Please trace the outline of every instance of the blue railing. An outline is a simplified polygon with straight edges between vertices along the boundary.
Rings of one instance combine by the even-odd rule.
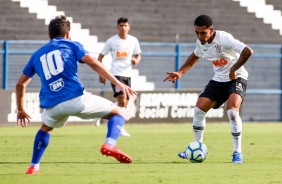
[[[250,74],[248,81],[248,86],[246,102],[242,111],[244,120],[253,121],[282,121],[282,45],[262,44],[251,44],[250,47],[256,52],[246,64],[247,69]],[[165,72],[179,69],[189,54],[194,51],[195,43],[155,43],[141,42],[142,54],[142,61],[138,67],[140,74],[146,76],[149,82],[154,82],[156,86],[156,90],[169,90],[173,89],[180,90],[187,90],[202,87],[206,84],[204,81],[210,79],[209,71],[212,74],[209,63],[205,62],[199,62],[196,69],[188,72],[189,77],[183,77],[174,84],[161,82],[163,78],[159,76],[160,72],[165,78]],[[0,76],[1,88],[5,90],[14,90],[15,84],[19,74],[26,62],[34,51],[47,42],[47,40],[38,41],[24,40],[12,40],[6,41],[0,40],[0,55],[3,55],[0,59],[0,72],[3,72]],[[36,77],[31,85],[30,83],[30,88],[38,89],[40,86],[40,80]],[[90,75],[94,81],[92,72],[83,76],[88,79]],[[151,64],[160,68],[149,68]],[[90,82],[89,88],[93,88],[93,82]],[[98,83],[95,87],[99,88]],[[152,62],[158,62],[158,65]],[[155,71],[157,71],[155,76]],[[84,84],[86,85],[87,81]]]
[[[37,45],[42,45],[46,43],[48,41],[44,40],[15,40],[3,41],[4,40],[0,41],[0,44],[3,45],[3,49],[1,51],[0,49],[0,54],[4,55],[3,56],[3,79],[2,85],[3,83],[2,89],[7,90],[8,82],[8,76],[9,70],[8,66],[9,62],[9,56],[12,55],[32,55],[33,53],[37,48],[28,49],[24,48],[11,48],[10,45],[17,45],[21,44],[30,45],[36,44]]]
[[[194,43],[186,43],[188,44],[180,43],[151,43],[144,42],[140,44],[142,45],[140,46],[148,46],[153,47],[151,46],[158,47],[173,47],[175,48],[175,52],[148,52],[142,53],[142,56],[153,56],[157,57],[164,56],[175,56],[175,70],[179,70],[181,63],[181,57],[184,56],[188,56],[188,55],[192,50],[188,53],[189,52],[183,52],[182,49],[183,47],[187,47],[191,49],[193,49],[194,49],[195,45]],[[280,61],[282,63],[282,45],[272,44],[250,44],[249,46],[253,49],[276,49],[280,52],[275,54],[271,53],[256,53],[251,57],[254,58],[278,58]],[[282,94],[282,89],[249,89],[247,92],[251,94]],[[178,89],[181,87],[180,80],[178,80],[177,82],[176,80],[175,88]],[[282,88],[282,80],[280,81],[280,85]],[[280,78],[282,79],[282,72],[280,73],[281,77]],[[279,71],[282,71],[282,64],[281,65],[281,70]]]
[[[7,90],[8,82],[8,76],[9,70],[8,66],[10,55],[30,55],[40,46],[46,43],[48,40],[12,40],[6,41],[0,40],[0,44],[2,45],[2,49],[0,46],[0,53],[3,57],[3,64],[2,89]],[[175,57],[175,70],[179,69],[181,65],[181,57],[185,57],[194,50],[195,44],[193,43],[169,43],[147,42],[141,42],[142,49],[147,47],[150,48],[142,52],[142,56],[159,57]],[[276,53],[255,53],[251,58],[261,58],[259,59],[268,58],[272,58],[279,59],[282,63],[282,45],[268,44],[250,44],[250,47],[254,49],[261,49],[259,50],[268,49],[274,49],[280,51]],[[282,94],[282,89],[249,89],[247,93],[258,94]],[[177,90],[181,88],[180,80],[178,80],[175,85],[175,87]],[[163,48],[161,49],[150,49],[152,48]],[[282,81],[279,81],[281,85],[282,87]],[[21,45],[21,48],[16,46]],[[282,71],[281,73],[281,80],[282,78]],[[281,72],[282,70],[282,64],[281,66]]]

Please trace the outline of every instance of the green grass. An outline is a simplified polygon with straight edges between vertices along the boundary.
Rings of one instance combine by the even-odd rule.
[[[209,151],[208,157],[203,163],[193,164],[176,156],[178,152],[184,150],[187,144],[194,139],[191,124],[127,124],[126,128],[133,136],[129,138],[123,137],[119,138],[118,146],[125,152],[133,157],[133,163],[128,165],[118,163],[115,159],[100,155],[99,149],[104,140],[106,129],[105,124],[97,128],[93,125],[78,126],[74,125],[68,125],[63,128],[54,130],[49,146],[42,160],[40,175],[24,175],[31,158],[34,135],[38,131],[38,126],[31,126],[27,128],[15,127],[0,127],[0,184],[33,184],[38,183],[67,184],[71,183],[80,184],[84,183],[103,184],[111,183],[118,184],[154,184],[158,183],[171,184],[206,184],[210,183],[223,184],[252,183],[271,184],[282,183],[282,123],[245,123],[243,127],[243,138],[244,164],[231,164],[231,157],[233,145],[228,123],[218,124],[208,123],[205,134],[204,141]]]

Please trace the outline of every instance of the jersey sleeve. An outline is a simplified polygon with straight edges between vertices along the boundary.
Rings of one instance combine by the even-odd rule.
[[[242,51],[246,46],[247,45],[242,42],[234,38],[231,34],[227,33],[225,33],[221,38],[222,44],[225,48],[229,48],[233,50],[238,53],[241,53]]]
[[[108,39],[105,44],[101,52],[99,53],[103,55],[104,55],[104,56],[108,54],[110,50],[110,41],[111,43],[110,39]]]
[[[140,45],[138,39],[135,39],[135,44],[133,52],[134,55],[142,53],[141,52],[141,50]]]
[[[77,61],[78,61],[82,63],[83,63],[81,60],[82,57],[89,53],[90,52],[86,50],[84,46],[80,43],[78,42],[74,42],[76,48],[75,49],[76,55],[77,59],[76,57]]]
[[[197,39],[196,43],[196,47],[194,51],[194,54],[198,57],[200,58],[204,56],[204,55],[199,46],[199,43]]]
[[[23,70],[23,74],[31,78],[33,77],[36,72],[33,64],[34,57],[35,59],[34,55],[33,55],[25,66]]]

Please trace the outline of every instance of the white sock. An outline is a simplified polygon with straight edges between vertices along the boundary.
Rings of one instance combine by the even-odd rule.
[[[229,109],[227,112],[230,122],[230,126],[232,137],[233,137],[234,149],[233,151],[236,151],[240,153],[242,152],[241,144],[242,140],[242,121],[239,115],[239,111],[233,109]]]
[[[34,166],[35,169],[39,170],[40,168],[40,163],[35,164],[31,163],[30,162],[30,166]]]
[[[121,109],[122,113],[122,114],[125,118],[126,116],[126,107],[117,106]]]
[[[112,145],[110,146],[115,146],[116,144],[116,140],[115,140],[112,138],[106,138],[105,144]]]
[[[125,113],[126,109],[126,107],[117,106],[121,109],[122,113]]]
[[[194,136],[194,140],[196,141],[203,142],[204,129],[205,129],[206,124],[205,115],[206,113],[199,109],[200,108],[195,107],[194,110],[193,126]]]

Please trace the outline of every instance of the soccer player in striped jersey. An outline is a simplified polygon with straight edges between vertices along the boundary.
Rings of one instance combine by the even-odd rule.
[[[27,127],[30,122],[30,117],[28,113],[25,109],[24,98],[27,85],[31,82],[33,76],[36,74],[40,77],[41,82],[40,99],[40,106],[43,110],[41,115],[43,123],[35,136],[32,159],[26,174],[39,174],[40,161],[48,145],[52,130],[64,126],[70,116],[76,116],[85,119],[101,118],[108,119],[108,131],[106,137],[105,143],[101,146],[100,151],[103,155],[112,156],[122,163],[132,163],[132,158],[117,148],[116,143],[120,133],[120,128],[123,127],[125,120],[119,107],[115,105],[110,101],[106,99],[87,92],[84,88],[77,75],[78,69],[78,63],[84,63],[99,74],[116,85],[118,89],[122,91],[124,95],[136,95],[136,92],[116,79],[103,65],[89,54],[80,43],[70,40],[70,23],[65,16],[57,16],[49,22],[49,33],[50,41],[37,50],[31,57],[29,61],[24,68],[23,72],[19,78],[16,86],[17,106],[17,124],[23,127]]]
[[[242,139],[242,121],[239,112],[241,105],[243,102],[246,92],[248,73],[243,65],[246,63],[253,53],[252,49],[242,42],[234,38],[231,34],[224,31],[216,30],[213,27],[211,16],[205,15],[199,15],[194,22],[194,28],[196,36],[197,36],[196,47],[193,53],[191,53],[179,70],[175,72],[167,72],[168,76],[164,79],[174,83],[177,80],[185,73],[196,64],[199,58],[203,57],[213,65],[214,75],[205,88],[203,92],[200,94],[194,109],[193,125],[194,137],[195,141],[203,142],[203,135],[206,124],[205,115],[212,108],[219,108],[223,103],[227,102],[227,112],[230,122],[231,134],[233,138],[234,148],[232,156],[232,163],[243,163],[243,157],[241,145]],[[185,152],[181,152],[177,155],[181,158],[186,158]]]

